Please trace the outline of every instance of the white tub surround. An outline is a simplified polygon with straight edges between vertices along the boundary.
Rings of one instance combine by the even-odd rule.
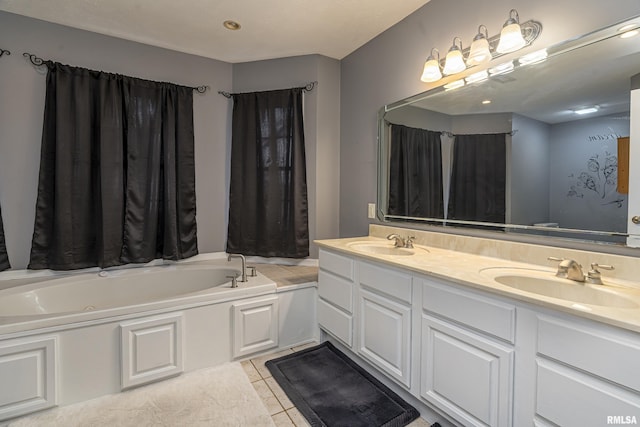
[[[625,423],[640,422],[640,378],[635,374],[640,356],[640,288],[632,272],[640,271],[638,259],[633,258],[458,236],[392,227],[372,225],[369,236],[319,241],[320,259],[317,312],[318,322],[326,337],[337,344],[372,373],[414,404],[425,418],[463,426],[584,425],[606,425],[622,419]],[[548,256],[572,258],[584,265],[594,262],[614,265],[616,270],[602,272],[603,285],[580,284],[576,286],[611,288],[618,299],[611,299],[618,307],[604,305],[609,299],[580,303],[520,290],[498,283],[489,272],[496,270],[520,273],[531,271],[555,281],[556,263],[547,260]],[[392,233],[414,237],[414,249],[393,248],[393,243],[385,238]]]
[[[200,258],[190,263],[183,262],[151,267],[110,270],[51,277],[37,283],[12,286],[0,291],[0,397],[0,421],[59,405],[75,403],[197,370],[277,349],[317,340],[318,335],[315,317],[316,282],[307,282],[282,286],[259,272],[233,289],[228,276],[239,274],[239,263],[217,257],[206,259]]]

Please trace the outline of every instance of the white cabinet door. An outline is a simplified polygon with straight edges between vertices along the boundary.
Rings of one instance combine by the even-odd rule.
[[[381,296],[369,291],[361,289],[359,293],[359,316],[360,320],[358,353],[409,389],[410,386],[410,352],[411,322],[411,307]]]
[[[250,354],[276,347],[278,346],[278,298],[275,296],[269,296],[261,299],[245,302],[234,303],[232,307],[233,317],[233,331],[234,335],[233,358],[243,357]]]
[[[483,337],[436,318],[423,314],[422,319],[421,378],[421,397],[466,426],[510,426],[512,422],[512,380],[514,357],[514,350]]]

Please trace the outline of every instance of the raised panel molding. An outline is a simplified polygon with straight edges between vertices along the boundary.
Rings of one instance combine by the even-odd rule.
[[[154,317],[120,324],[121,336],[121,389],[126,389],[173,376],[178,375],[184,371],[182,352],[183,344],[183,315],[180,313]]]
[[[427,315],[422,316],[422,372],[421,397],[445,411],[465,425],[472,426],[510,426],[512,422],[512,400],[513,390],[512,381],[514,358],[514,350]]]
[[[408,388],[410,387],[411,376],[410,367],[411,307],[403,305],[362,289],[360,293],[360,324],[358,352],[364,357],[379,367]]]
[[[0,346],[0,378],[3,383],[13,384],[13,387],[0,387],[0,421],[57,406],[57,374],[56,367],[58,347],[58,340],[57,336],[42,337],[16,340],[3,342]]]
[[[275,296],[254,301],[243,303],[234,304],[232,308],[234,321],[233,326],[234,345],[233,356],[236,358],[279,346],[278,345],[278,298]]]

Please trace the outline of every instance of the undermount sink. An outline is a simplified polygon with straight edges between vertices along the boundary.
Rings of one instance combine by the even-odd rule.
[[[362,252],[380,255],[405,256],[415,255],[416,251],[415,248],[409,248],[395,247],[392,243],[364,242],[353,242],[346,245],[351,249]]]
[[[481,270],[482,274],[487,275],[500,284],[526,292],[581,304],[619,308],[638,308],[638,304],[630,298],[605,285],[594,285],[557,277],[551,272],[545,270],[502,268],[490,268]]]

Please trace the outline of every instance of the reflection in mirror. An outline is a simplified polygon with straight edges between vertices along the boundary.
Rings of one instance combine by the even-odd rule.
[[[513,60],[514,70],[504,74],[488,69],[488,78],[451,91],[440,87],[384,107],[379,116],[380,147],[379,156],[378,196],[379,216],[386,221],[417,221],[459,226],[475,227],[621,243],[625,242],[627,219],[627,170],[630,123],[630,92],[632,77],[640,73],[640,44],[637,38],[621,38],[618,30],[623,23],[537,52],[538,61]]]

